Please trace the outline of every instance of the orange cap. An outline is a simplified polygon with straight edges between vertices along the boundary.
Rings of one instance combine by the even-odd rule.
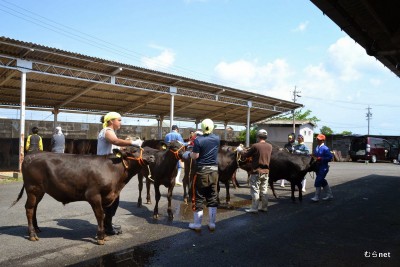
[[[316,139],[321,140],[326,140],[326,139],[325,135],[321,134],[318,134],[316,138]]]

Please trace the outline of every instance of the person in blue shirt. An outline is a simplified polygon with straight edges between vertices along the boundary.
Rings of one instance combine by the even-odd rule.
[[[165,136],[164,142],[168,144],[169,143],[172,141],[179,141],[184,144],[185,144],[183,139],[180,133],[179,134],[179,129],[177,125],[172,125],[171,129],[172,131]],[[180,182],[181,168],[180,160],[179,162],[178,160],[177,166],[178,170],[177,175],[175,179],[175,185],[178,186],[182,186],[182,182]]]
[[[333,195],[331,189],[328,184],[327,180],[325,178],[329,170],[329,166],[328,164],[333,158],[332,154],[329,149],[324,143],[326,139],[325,135],[319,133],[316,137],[318,144],[315,150],[314,155],[317,159],[319,165],[318,169],[316,173],[315,185],[316,189],[315,196],[310,199],[314,202],[318,202],[321,197],[321,186],[326,193],[326,197],[323,198],[323,200],[333,200]]]
[[[52,152],[59,153],[64,153],[65,147],[65,137],[60,126],[58,126],[55,128],[55,132],[53,135],[51,139]]]
[[[309,155],[310,153],[309,148],[305,145],[304,140],[304,136],[300,134],[299,134],[297,138],[298,143],[293,147],[294,151],[293,153],[298,154]]]
[[[189,228],[196,231],[201,231],[203,212],[203,204],[206,200],[209,214],[209,220],[208,227],[210,231],[214,231],[216,226],[216,218],[218,203],[218,194],[217,190],[218,180],[218,154],[220,143],[220,137],[212,133],[214,126],[212,119],[206,119],[201,122],[201,127],[203,131],[203,135],[198,136],[194,141],[193,152],[186,151],[183,156],[186,160],[190,157],[194,160],[196,160],[196,173],[191,184],[191,189],[192,208],[194,212],[194,222],[189,224]]]
[[[300,134],[299,134],[297,138],[298,143],[293,147],[294,151],[293,153],[296,154],[309,155],[310,153],[309,149],[304,143],[304,136]],[[305,176],[302,182],[302,192],[306,192],[306,176]]]

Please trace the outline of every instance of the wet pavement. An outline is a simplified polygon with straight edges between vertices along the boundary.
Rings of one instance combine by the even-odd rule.
[[[285,266],[397,266],[400,261],[400,215],[399,211],[400,181],[400,166],[387,163],[370,164],[358,163],[332,163],[328,179],[336,199],[327,202],[311,203],[309,199],[314,191],[312,178],[307,177],[307,191],[302,203],[293,204],[290,199],[290,188],[276,187],[279,199],[270,198],[268,213],[246,214],[243,209],[250,204],[249,188],[245,183],[246,173],[238,172],[238,179],[243,187],[231,190],[232,201],[229,206],[218,208],[216,232],[209,232],[206,226],[208,215],[205,209],[202,233],[191,232],[187,227],[192,218],[191,207],[182,203],[182,187],[174,189],[174,221],[168,220],[166,205],[166,190],[161,190],[160,212],[162,216],[157,221],[152,218],[153,204],[137,208],[137,182],[134,178],[122,192],[120,205],[115,222],[121,224],[124,231],[123,235],[110,237],[105,246],[97,246],[94,238],[96,223],[89,205],[83,202],[73,203],[64,206],[48,197],[39,205],[38,220],[43,232],[39,234],[40,242],[31,242],[26,239],[25,196],[15,207],[8,209],[9,204],[14,201],[21,187],[21,183],[0,185],[0,210],[3,214],[0,225],[0,242],[7,245],[0,251],[0,266],[50,266],[59,265],[82,266]],[[224,200],[225,190],[221,188],[221,195]]]

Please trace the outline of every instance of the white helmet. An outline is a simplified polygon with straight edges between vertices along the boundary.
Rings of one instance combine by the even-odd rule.
[[[213,131],[214,127],[214,124],[212,120],[210,119],[204,119],[201,124],[201,127],[204,134],[209,134]]]
[[[266,138],[267,138],[268,133],[267,132],[267,131],[263,129],[259,129],[261,130],[258,130],[257,135],[257,137]]]

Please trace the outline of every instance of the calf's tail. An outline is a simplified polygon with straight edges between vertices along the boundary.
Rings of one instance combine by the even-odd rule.
[[[14,206],[21,198],[23,194],[24,190],[24,185],[23,185],[21,190],[19,194],[17,199],[11,204],[10,208]]]

